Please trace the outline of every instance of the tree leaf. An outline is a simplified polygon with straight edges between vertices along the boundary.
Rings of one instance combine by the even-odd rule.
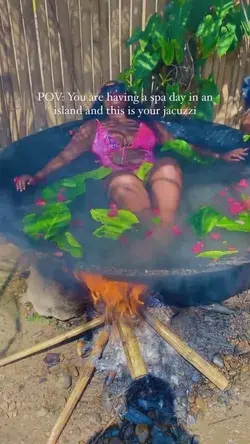
[[[217,55],[220,57],[228,53],[228,52],[232,45],[234,41],[238,41],[235,31],[236,31],[236,25],[228,23],[227,24],[226,26],[222,26],[220,33],[220,34],[217,47]]]
[[[156,52],[151,53],[147,51],[144,51],[136,57],[133,61],[133,65],[134,75],[138,78],[143,78],[148,76],[155,68],[160,60],[161,56],[159,51],[154,51]]]
[[[212,250],[210,251],[205,251],[197,255],[196,257],[199,257],[213,259],[218,259],[222,257],[238,253],[239,252],[238,250],[232,251],[224,251],[216,250],[212,251]]]
[[[133,31],[132,36],[126,41],[126,45],[129,46],[133,44],[138,43],[141,38],[143,37],[144,33],[141,28],[137,27],[135,27]]]
[[[163,60],[163,61],[167,66],[172,64],[174,59],[175,53],[175,42],[172,40],[168,42],[166,41],[162,42],[161,49],[161,56]]]
[[[214,51],[217,46],[218,42],[219,34],[221,29],[222,23],[222,19],[215,19],[212,15],[208,14],[200,24],[196,33],[196,37],[200,40],[201,50],[202,54],[204,58],[208,58]]]

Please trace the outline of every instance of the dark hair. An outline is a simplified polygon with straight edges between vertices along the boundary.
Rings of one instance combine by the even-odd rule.
[[[146,124],[154,131],[158,138],[158,131],[156,127],[155,122],[158,120],[157,117],[152,118],[150,115],[143,113],[145,112],[140,113],[139,110],[143,110],[147,109],[144,104],[140,102],[136,103],[132,100],[128,100],[125,112],[127,116],[131,119],[137,120]],[[129,96],[138,98],[139,97],[122,82],[118,81],[110,81],[105,84],[102,87],[99,95],[105,95],[108,91],[110,94],[115,93],[125,93]],[[90,114],[86,114],[84,120],[85,121],[95,119],[98,117],[99,120],[105,120],[107,117],[107,113],[105,108],[103,105],[103,101],[98,99],[93,104],[90,110],[97,111]],[[98,111],[101,113],[96,113]],[[102,110],[102,113],[99,111]]]

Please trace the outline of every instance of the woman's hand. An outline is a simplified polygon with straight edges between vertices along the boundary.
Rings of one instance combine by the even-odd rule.
[[[16,190],[21,192],[26,190],[27,185],[34,185],[36,181],[34,176],[29,175],[22,175],[14,179],[15,187],[16,185]]]
[[[237,148],[239,149],[232,150],[222,155],[221,158],[222,159],[228,162],[240,161],[245,160],[246,156],[248,156],[249,152],[249,148]]]

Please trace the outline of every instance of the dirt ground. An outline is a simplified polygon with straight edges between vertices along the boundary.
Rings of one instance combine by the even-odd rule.
[[[84,359],[78,356],[76,350],[76,341],[69,344],[54,348],[50,353],[59,353],[51,358],[57,360],[57,364],[51,367],[44,361],[48,351],[7,366],[0,369],[0,444],[45,444],[52,429],[75,383]],[[231,356],[226,361],[225,366],[230,378],[231,397],[224,398],[222,393],[218,399],[218,391],[213,391],[212,383],[199,383],[192,393],[188,393],[189,413],[191,418],[197,418],[189,426],[190,433],[199,436],[199,444],[249,444],[250,440],[250,352],[241,351],[238,357]],[[0,351],[11,354],[68,330],[73,323],[47,319],[36,315],[29,304],[19,306],[20,297],[26,290],[26,282],[25,275],[17,275],[5,290],[1,298],[0,313]],[[59,440],[59,444],[85,444],[97,432],[103,429],[115,415],[115,411],[108,407],[103,390],[105,374],[99,371],[87,389]],[[250,295],[246,293],[240,297],[233,298],[230,306],[242,306],[246,312],[250,314]],[[105,443],[118,443],[123,441],[106,439]],[[250,332],[249,328],[249,337],[242,346],[249,347]]]

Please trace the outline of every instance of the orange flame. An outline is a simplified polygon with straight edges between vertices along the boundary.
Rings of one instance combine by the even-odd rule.
[[[106,307],[106,311],[107,315],[114,313],[117,315],[126,316],[131,316],[138,312],[139,306],[145,304],[140,298],[144,294],[147,287],[141,284],[132,284],[127,282],[110,280],[101,275],[96,275],[79,271],[79,272],[75,273],[75,277],[83,283],[89,288],[95,304],[103,302]]]

